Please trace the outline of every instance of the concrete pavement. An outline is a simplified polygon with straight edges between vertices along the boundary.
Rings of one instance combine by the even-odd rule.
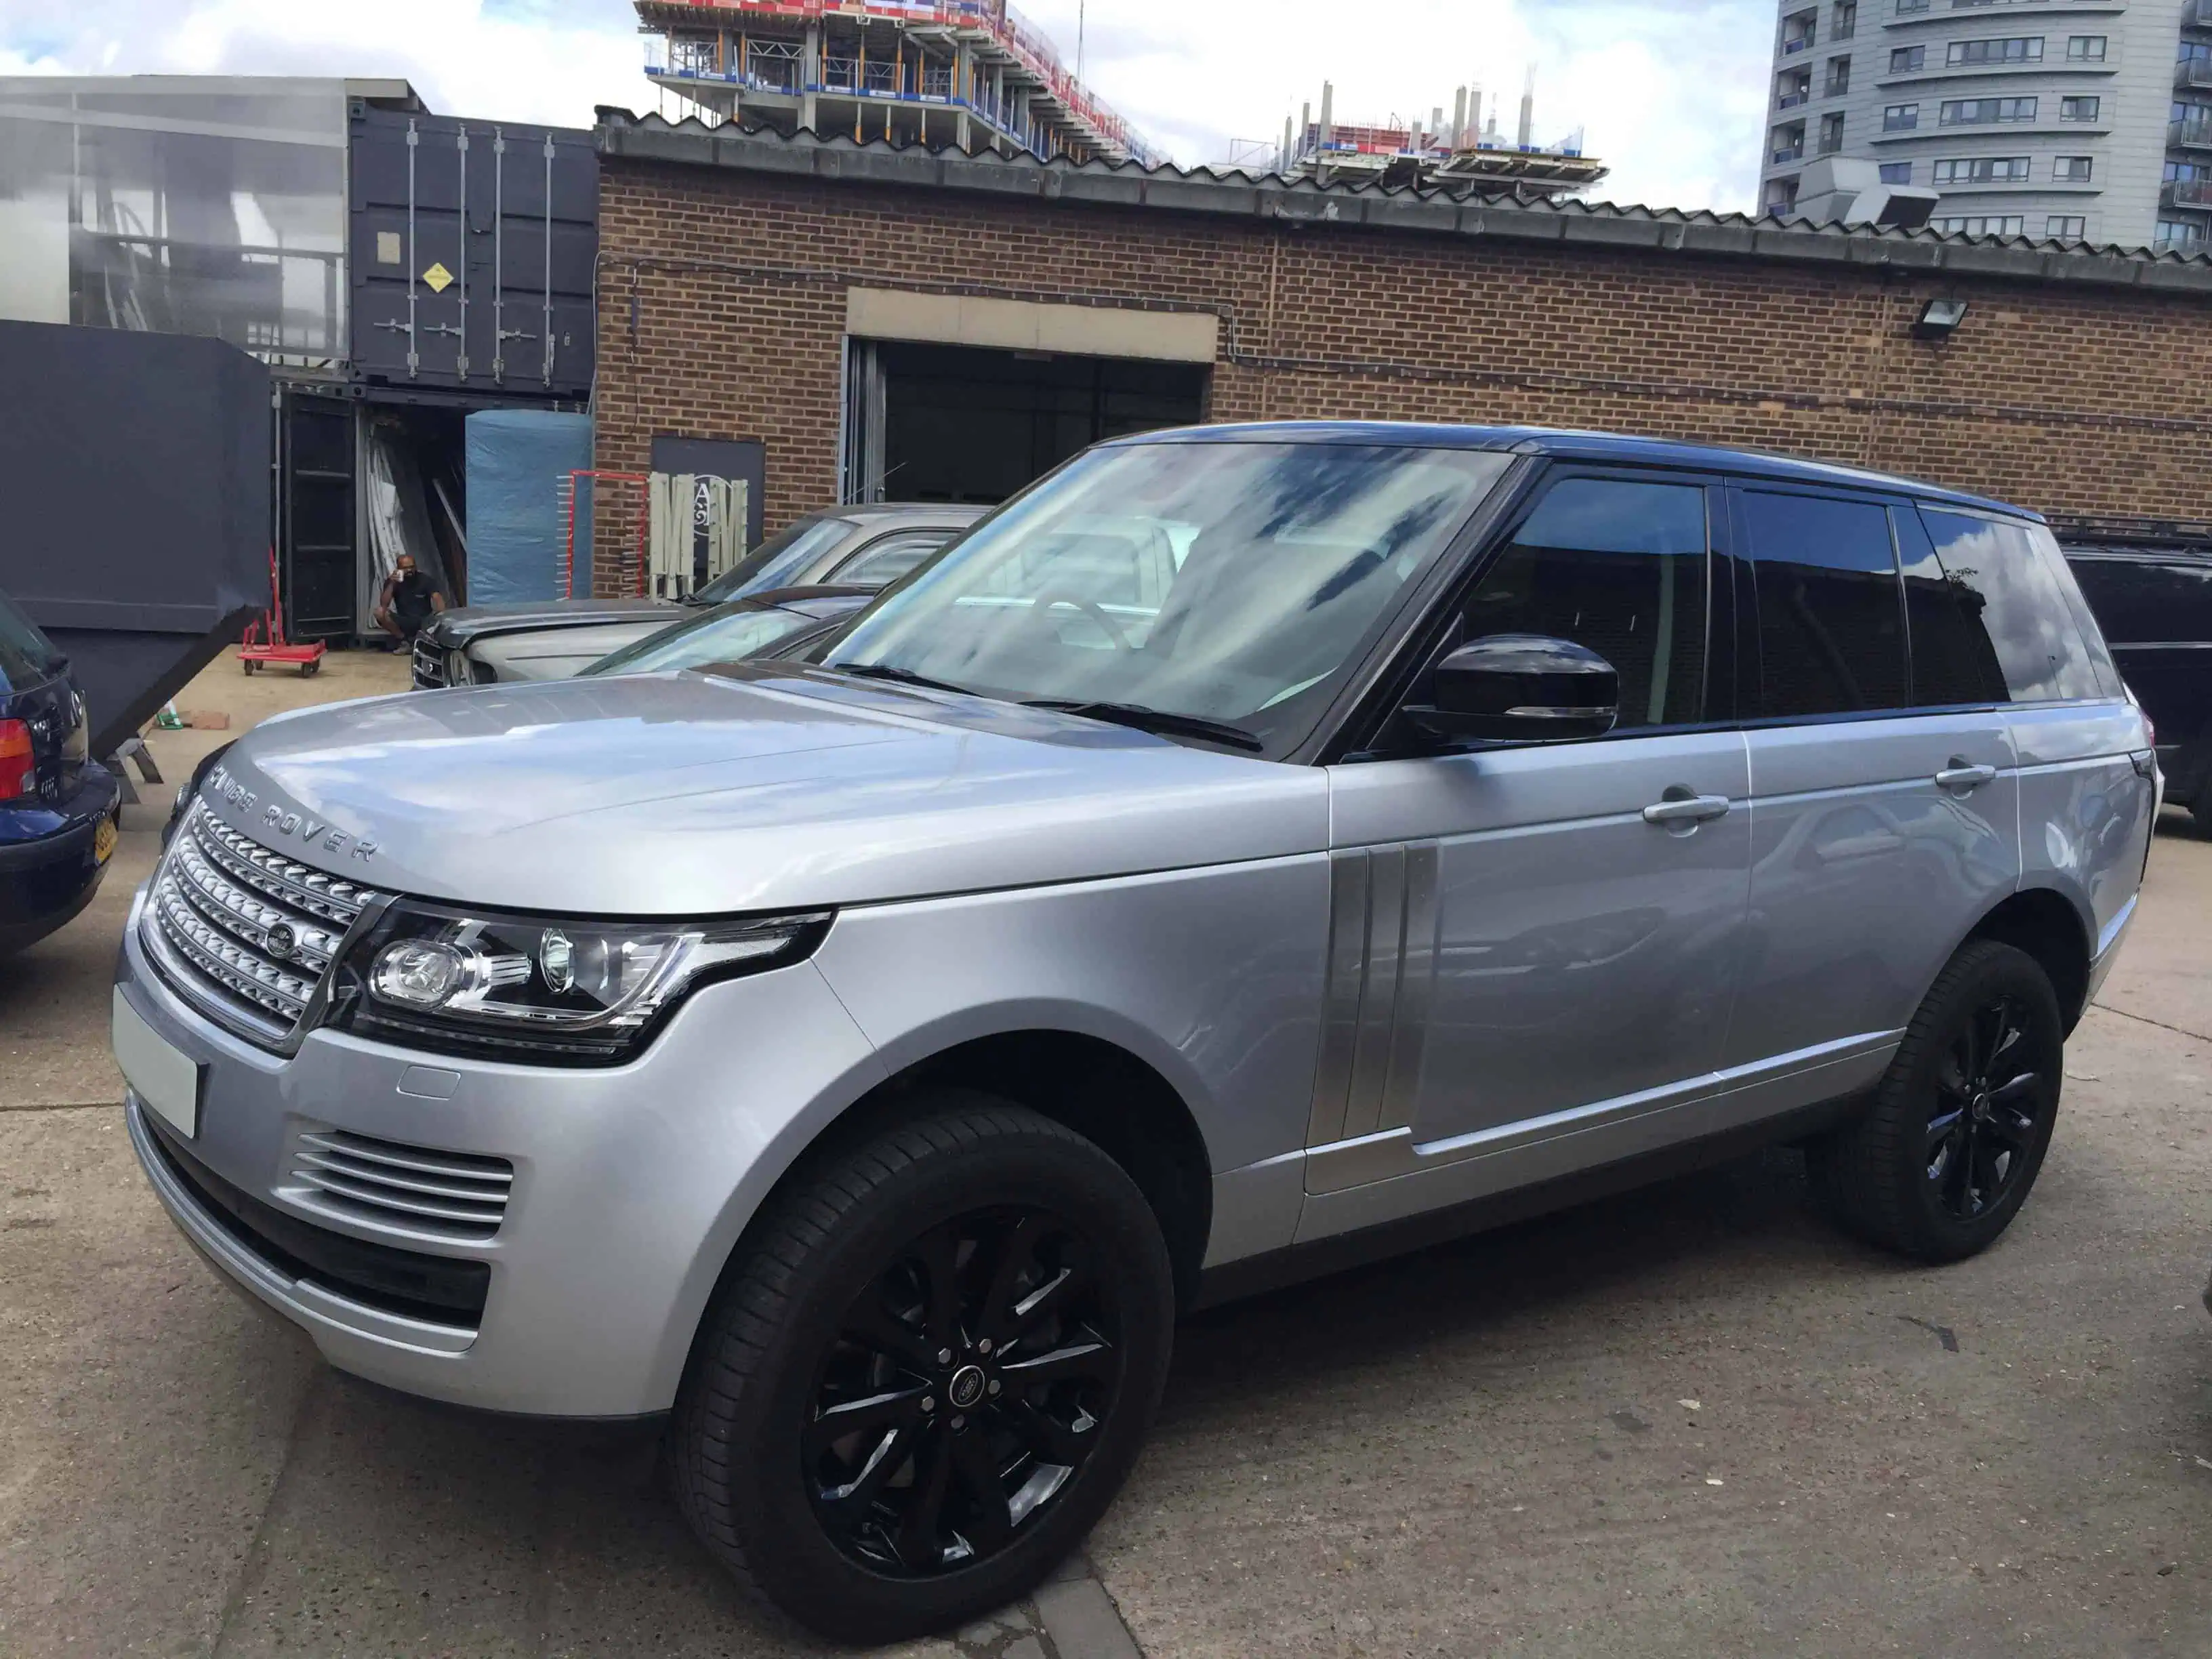
[[[1161,1656],[1978,1654],[2201,1655],[2212,1650],[2212,1327],[2197,1297],[2212,1257],[2211,848],[2174,823],[2158,839],[2144,909],[2119,969],[2073,1042],[2061,1131],[2033,1200],[1998,1249],[1957,1268],[1912,1271],[1843,1240],[1808,1210],[1800,1169],[1784,1154],[1210,1313],[1187,1324],[1154,1446],[1090,1547],[1095,1569],[1147,1654]],[[64,933],[0,972],[0,1655],[775,1655],[817,1650],[738,1601],[630,1452],[420,1406],[334,1375],[298,1337],[228,1294],[162,1218],[128,1152],[105,1043],[108,965],[131,885],[145,872],[165,800],[149,792],[100,902]],[[298,694],[353,696],[400,683],[399,659],[341,655],[307,688],[245,681],[222,664],[179,702],[251,711]],[[967,1653],[1049,1659],[1050,1636],[1021,1612],[964,1637]],[[172,778],[222,734],[158,736]]]

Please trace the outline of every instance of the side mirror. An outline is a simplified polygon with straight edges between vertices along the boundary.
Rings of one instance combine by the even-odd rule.
[[[1559,639],[1528,635],[1497,635],[1479,639],[1455,648],[1432,669],[1432,702],[1405,706],[1405,716],[1429,736],[1449,741],[1552,743],[1601,736],[1612,730],[1618,718],[1618,673],[1601,656],[1584,647]]]

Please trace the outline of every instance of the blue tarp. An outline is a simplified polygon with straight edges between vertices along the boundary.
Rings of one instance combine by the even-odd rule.
[[[475,605],[552,599],[565,593],[566,540],[561,503],[564,479],[592,465],[592,423],[591,416],[523,410],[493,410],[470,414],[465,422],[469,604]],[[576,559],[580,574],[590,569],[586,519],[580,526]],[[580,576],[579,586],[588,592],[588,578]]]

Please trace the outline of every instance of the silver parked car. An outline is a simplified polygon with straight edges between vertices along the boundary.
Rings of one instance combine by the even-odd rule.
[[[1030,1587],[1085,1534],[1130,1468],[1164,1384],[1177,1310],[1771,1140],[1806,1145],[1817,1190],[1850,1231],[1919,1261],[1949,1261],[1990,1246],[2027,1199],[2057,1121],[2063,1040],[2111,964],[2136,906],[2160,786],[2148,735],[2046,529],[2033,514],[1889,477],[1736,453],[1536,430],[1295,424],[1167,433],[1103,445],[1061,468],[862,616],[817,665],[760,662],[385,700],[295,714],[243,736],[199,787],[125,933],[112,1021],[133,1145],[162,1203],[216,1267],[307,1331],[337,1366],[428,1397],[543,1417],[666,1419],[679,1502],[710,1549],[751,1589],[833,1636],[867,1641],[949,1626]]]
[[[817,586],[879,590],[908,573],[981,518],[987,508],[946,504],[887,504],[840,507],[805,515],[683,602],[641,597],[567,599],[460,607],[437,614],[417,635],[412,647],[411,678],[416,688],[564,678],[686,617],[687,612],[775,590]]]

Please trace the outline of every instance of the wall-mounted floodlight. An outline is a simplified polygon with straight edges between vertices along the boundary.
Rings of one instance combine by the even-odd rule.
[[[1925,340],[1947,340],[1963,321],[1968,308],[1966,301],[1954,298],[1934,298],[1927,302],[1911,331],[1915,337]]]

